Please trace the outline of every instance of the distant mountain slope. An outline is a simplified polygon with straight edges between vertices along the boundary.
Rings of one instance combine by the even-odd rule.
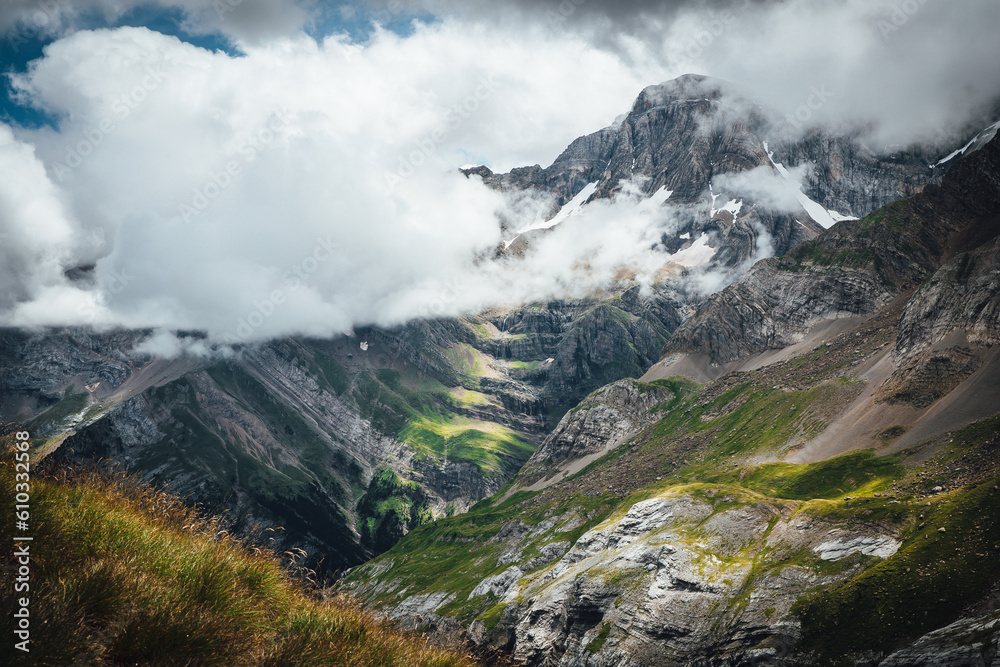
[[[36,332],[0,331],[0,416],[31,424],[54,460],[112,461],[233,516],[234,528],[256,521],[282,528],[285,545],[305,548],[330,569],[353,565],[381,551],[428,518],[462,511],[507,483],[569,409],[606,384],[643,375],[651,367],[701,295],[677,288],[685,269],[676,266],[653,288],[640,289],[628,276],[589,299],[550,301],[487,311],[475,317],[417,322],[391,330],[368,328],[334,341],[291,339],[238,349],[232,357],[157,359],[132,351],[150,332],[65,330]],[[855,214],[938,180],[942,171],[922,152],[878,156],[854,138],[814,134],[792,142],[732,85],[703,77],[689,76],[644,90],[619,124],[573,142],[550,168],[533,167],[498,176],[481,167],[467,172],[500,189],[525,189],[548,197],[564,213],[590,198],[612,197],[628,177],[679,223],[663,243],[667,251],[697,253],[694,263],[721,269],[725,281],[736,280],[761,253],[786,251],[822,232],[810,215]],[[757,172],[798,192],[794,210],[781,212],[720,187],[726,174]],[[517,254],[542,230],[534,230],[502,252]],[[791,178],[788,168],[810,161],[816,169]]]
[[[392,616],[434,625],[463,624],[477,641],[503,647],[528,665],[803,665],[990,664],[1000,633],[993,605],[1000,582],[1000,384],[997,217],[1000,188],[1000,139],[957,162],[943,183],[854,222],[843,222],[781,258],[763,262],[737,283],[714,297],[677,330],[668,348],[673,353],[638,382],[619,383],[596,392],[567,414],[504,492],[477,505],[470,513],[421,527],[380,558],[351,571],[344,586]],[[671,370],[699,369],[704,385]]]
[[[862,220],[842,222],[815,240],[797,247],[782,258],[762,261],[735,284],[708,299],[677,331],[666,350],[671,353],[706,354],[713,362],[723,363],[791,344],[820,319],[848,315],[864,315],[887,303],[904,291],[915,287],[955,254],[980,246],[1000,234],[1000,188],[997,181],[1000,164],[1000,144],[996,140],[956,164],[940,186],[929,186],[925,192],[883,208]]]
[[[647,196],[664,191],[671,193],[667,203],[684,222],[666,242],[675,250],[689,244],[706,234],[716,252],[713,262],[720,266],[736,267],[755,255],[764,233],[779,256],[844,217],[861,216],[939,180],[943,171],[933,167],[937,154],[917,149],[881,155],[868,148],[858,136],[835,136],[816,130],[799,139],[797,128],[774,124],[767,112],[731,83],[703,76],[687,75],[643,90],[628,113],[614,125],[576,140],[548,167],[532,166],[497,175],[483,166],[465,171],[498,189],[536,192],[552,196],[557,207],[564,206],[590,186],[587,201],[610,198],[620,191],[624,181],[636,181]],[[786,204],[775,211],[772,198],[759,192],[726,192],[727,176],[755,172],[772,189],[781,188],[784,198],[796,193],[802,203],[785,210]],[[800,165],[810,165],[799,183],[787,170]]]
[[[357,564],[395,543],[406,531],[433,516],[465,511],[471,504],[497,491],[523,465],[550,424],[590,390],[622,377],[639,375],[654,361],[680,319],[678,305],[663,293],[644,296],[631,287],[602,300],[560,302],[493,311],[479,318],[418,322],[393,330],[370,328],[333,341],[291,339],[243,349],[229,359],[186,357],[167,361],[131,351],[149,332],[92,333],[76,329],[38,333],[3,331],[2,408],[6,418],[30,423],[34,434],[45,439],[44,451],[55,461],[117,463],[217,511],[228,511],[236,529],[255,522],[284,529],[279,535],[285,547],[302,547],[331,570]],[[381,479],[372,495],[370,484]]]

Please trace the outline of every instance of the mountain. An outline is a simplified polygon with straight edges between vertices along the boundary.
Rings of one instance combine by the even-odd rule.
[[[347,574],[345,588],[399,620],[446,629],[464,628],[475,641],[503,648],[526,665],[966,665],[994,665],[1000,640],[996,602],[1000,576],[1000,361],[997,356],[1000,328],[1000,138],[956,160],[941,182],[856,220],[843,221],[777,258],[763,260],[735,283],[711,297],[677,328],[659,361],[639,380],[625,380],[600,389],[568,412],[506,489],[464,514],[415,529],[392,550]]]
[[[781,255],[839,220],[864,215],[899,198],[915,194],[928,184],[938,182],[944,170],[935,168],[936,152],[917,148],[881,155],[866,146],[860,135],[834,136],[818,129],[808,132],[774,120],[775,116],[731,83],[699,75],[689,75],[643,90],[628,113],[612,126],[576,140],[546,169],[536,165],[497,175],[484,166],[465,170],[466,175],[481,177],[486,184],[504,191],[524,191],[550,196],[559,211],[583,193],[584,203],[615,197],[629,181],[635,183],[648,198],[660,193],[669,194],[666,203],[680,221],[674,234],[664,241],[673,252],[696,244],[703,235],[714,250],[712,264],[733,269],[755,259],[764,246]],[[752,183],[734,182],[733,175],[757,174]],[[746,191],[726,192],[727,183]],[[776,209],[775,196],[785,201]],[[799,174],[795,167],[810,166]]]
[[[607,449],[606,436],[624,437],[648,421],[631,413],[653,394],[630,382],[602,390],[607,385],[643,375],[660,360],[664,346],[685,340],[673,334],[703,301],[703,294],[685,288],[683,279],[716,269],[734,282],[760,257],[806,246],[836,219],[857,215],[937,183],[951,163],[918,149],[885,156],[866,148],[858,136],[835,137],[816,131],[799,138],[730,84],[704,77],[687,76],[643,91],[629,112],[614,126],[574,141],[549,168],[530,167],[496,175],[484,167],[465,172],[493,187],[544,198],[552,204],[549,223],[558,224],[593,201],[613,198],[630,182],[650,207],[676,220],[662,244],[674,265],[662,282],[645,291],[625,277],[598,296],[489,310],[476,316],[416,322],[390,330],[369,327],[335,340],[289,339],[237,348],[228,356],[157,359],[133,350],[152,332],[71,330],[0,331],[0,417],[28,424],[43,442],[41,452],[56,462],[115,464],[228,516],[235,532],[257,523],[273,529],[281,548],[306,548],[311,564],[334,570],[362,563],[431,518],[461,513],[506,485],[540,445],[546,457],[568,456],[569,441],[589,439],[588,457]],[[573,408],[598,389],[619,421],[610,431],[596,422],[572,422],[587,411]],[[497,251],[515,256],[546,230],[510,231],[512,244]],[[749,195],[728,191],[734,175],[753,176]],[[767,188],[780,190],[787,200],[776,213]],[[536,456],[524,474],[548,470]],[[697,261],[678,261],[676,253],[690,253]],[[982,141],[975,139],[964,150],[971,153]]]
[[[681,318],[676,303],[664,294],[641,296],[637,287],[626,287],[600,300],[560,302],[493,311],[473,318],[419,322],[394,330],[360,329],[352,336],[329,341],[293,339],[240,349],[229,359],[187,356],[167,361],[132,351],[150,332],[65,330],[30,333],[8,330],[0,337],[0,408],[6,418],[27,423],[44,442],[41,452],[58,463],[114,463],[230,517],[234,531],[256,524],[277,528],[281,546],[304,548],[330,570],[355,565],[394,544],[406,531],[434,517],[459,512],[500,489],[526,461],[552,421],[592,389],[619,378],[639,375],[652,364]]]

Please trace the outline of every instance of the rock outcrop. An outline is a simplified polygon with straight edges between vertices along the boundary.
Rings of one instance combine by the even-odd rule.
[[[861,220],[841,222],[814,241],[799,246],[781,258],[759,263],[735,284],[713,296],[679,328],[670,341],[668,353],[703,353],[719,364],[795,343],[813,323],[821,319],[871,313],[905,290],[916,287],[959,249],[990,240],[1000,231],[996,212],[1000,206],[1000,141],[994,140],[981,150],[956,164],[939,187],[934,185],[910,199],[898,201]]]
[[[770,350],[782,350],[701,385],[675,376],[654,385],[625,381],[606,386],[566,414],[503,496],[485,500],[468,515],[430,525],[388,554],[394,565],[382,571],[379,559],[350,572],[344,585],[372,605],[401,610],[412,597],[442,594],[424,622],[463,618],[472,640],[500,648],[530,667],[602,665],[731,667],[817,664],[886,665],[991,665],[996,661],[996,617],[966,618],[994,608],[1000,562],[1000,460],[1000,395],[996,394],[1000,140],[955,163],[944,182],[859,220],[839,224],[780,258],[768,259],[705,304],[675,332],[668,349],[733,362]],[[815,322],[846,315],[818,344],[797,345]],[[421,563],[434,563],[437,574],[430,576]],[[568,474],[552,475],[548,460]]]
[[[623,380],[605,386],[593,393],[565,415],[556,427],[545,439],[519,473],[520,484],[536,481],[564,461],[578,459],[609,451],[659,419],[657,408],[665,405],[677,396],[669,388],[641,383],[634,380]]]
[[[587,201],[611,198],[620,193],[625,182],[636,184],[646,196],[665,191],[671,193],[665,205],[679,221],[675,234],[663,240],[672,253],[706,234],[715,253],[711,263],[738,273],[764,252],[780,255],[816,235],[835,220],[862,216],[895,200],[921,191],[927,184],[939,182],[944,170],[931,167],[937,156],[919,149],[879,155],[866,146],[861,136],[832,136],[816,130],[804,137],[790,137],[788,130],[732,83],[697,75],[689,75],[643,90],[628,113],[614,125],[573,141],[550,167],[532,166],[497,175],[484,166],[464,171],[503,191],[527,191],[552,198],[552,215],[591,185],[593,192]],[[725,192],[726,177],[757,170],[792,193],[800,189],[816,205],[809,213],[804,206],[793,212],[773,210],[767,202],[755,203],[753,192]],[[807,165],[801,184],[794,181],[787,170]]]

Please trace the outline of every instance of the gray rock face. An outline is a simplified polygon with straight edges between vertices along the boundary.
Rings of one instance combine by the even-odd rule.
[[[137,359],[127,353],[143,336],[143,332],[136,331],[126,332],[120,331],[99,335],[79,329],[71,329],[34,334],[11,330],[0,330],[0,411],[9,418],[30,417],[62,399],[67,390],[81,392],[85,386],[100,384],[100,393],[105,394],[124,383],[136,367],[148,362],[148,358]]]
[[[621,123],[576,140],[545,170],[537,165],[497,175],[483,166],[464,172],[482,178],[486,184],[504,191],[526,190],[550,195],[554,202],[553,214],[590,184],[597,184],[591,199],[609,198],[620,192],[623,181],[638,180],[646,196],[663,189],[673,192],[667,205],[681,222],[674,237],[663,239],[673,253],[684,244],[681,235],[709,234],[716,252],[712,263],[735,270],[754,257],[765,243],[779,256],[804,241],[815,237],[822,230],[804,209],[791,214],[772,211],[757,205],[747,193],[733,193],[734,201],[743,201],[738,213],[717,210],[713,196],[727,198],[729,194],[712,190],[713,182],[721,176],[760,169],[781,180],[772,160],[790,168],[805,164],[814,165],[803,184],[805,194],[821,206],[848,217],[864,215],[899,198],[914,195],[926,185],[940,181],[942,171],[930,167],[935,157],[918,150],[882,156],[867,148],[858,137],[834,137],[815,132],[803,138],[788,139],[783,129],[772,124],[766,112],[730,83],[702,76],[689,75],[643,90]]]
[[[878,664],[878,667],[991,667],[1000,663],[998,656],[1000,652],[1000,617],[995,613],[980,618],[960,620],[944,628],[932,632],[919,639],[910,646],[892,654]]]
[[[941,157],[935,152],[914,147],[904,151],[879,155],[872,150],[857,136],[831,136],[815,130],[802,139],[792,142],[778,140],[769,146],[775,150],[775,160],[792,165],[811,164],[815,167],[806,173],[803,191],[812,199],[823,204],[826,208],[851,216],[862,217],[897,199],[916,195],[931,183],[939,183],[946,170],[929,167]]]
[[[497,575],[484,579],[469,595],[469,599],[490,593],[498,598],[502,598],[507,592],[524,574],[518,567],[514,566]]]
[[[743,358],[766,350],[779,349],[798,342],[811,325],[819,320],[872,312],[892,299],[893,292],[872,273],[850,268],[830,267],[808,272],[789,271],[780,259],[768,259],[757,264],[741,280],[708,300],[694,317],[690,318],[676,331],[667,348],[669,353],[688,352],[708,354],[716,364]]]
[[[597,301],[558,301],[487,315],[500,335],[473,343],[481,350],[498,358],[540,363],[534,370],[508,370],[508,376],[529,386],[547,411],[557,419],[548,421],[551,427],[563,413],[597,388],[627,377],[638,377],[659,358],[659,353],[682,319],[680,302],[665,288],[643,297],[638,287],[630,287],[614,297]]]
[[[680,319],[679,306],[666,291],[641,297],[635,288],[602,301],[555,302],[543,308],[520,308],[477,323],[446,319],[414,323],[392,330],[369,328],[357,333],[370,344],[366,353],[349,341],[281,341],[244,350],[228,364],[210,359],[157,360],[132,352],[144,332],[91,333],[73,330],[32,334],[2,331],[2,413],[27,422],[58,402],[38,435],[70,434],[54,458],[78,462],[112,459],[145,477],[166,484],[216,510],[229,512],[243,524],[255,521],[286,527],[289,544],[327,555],[327,563],[355,564],[364,558],[354,527],[355,488],[364,488],[373,471],[384,465],[425,488],[435,512],[461,511],[497,491],[520,468],[526,454],[496,454],[497,460],[485,469],[475,460],[425,454],[401,441],[400,431],[414,416],[403,388],[397,394],[374,375],[403,369],[461,392],[474,392],[474,401],[446,401],[445,408],[465,420],[501,426],[531,443],[547,424],[593,389],[625,376],[641,374],[654,360]],[[279,498],[269,490],[291,470],[297,490]],[[478,350],[485,354],[477,371],[463,366],[459,356]],[[445,401],[437,393],[413,400]],[[481,335],[489,325],[501,335]]]
[[[994,239],[981,247],[959,254],[944,265],[919,289],[907,304],[900,322],[894,351],[898,368],[880,395],[883,400],[894,403],[908,403],[918,408],[926,407],[958,385],[980,368],[989,348],[1000,341],[1000,240]]]
[[[656,497],[633,504],[622,517],[609,520],[582,535],[568,551],[549,563],[504,558],[512,564],[498,574],[485,578],[473,592],[473,597],[492,593],[504,609],[494,636],[506,634],[514,658],[532,667],[546,665],[696,665],[695,656],[713,656],[712,665],[782,664],[783,646],[790,646],[798,636],[798,624],[789,609],[803,592],[835,584],[854,571],[848,567],[839,575],[824,575],[799,565],[780,568],[764,576],[752,576],[754,560],[761,554],[789,554],[807,550],[842,558],[855,551],[881,559],[893,554],[899,543],[876,527],[839,528],[823,521],[787,520],[780,505],[741,503],[719,510],[700,498],[684,495]],[[514,521],[493,538],[504,543],[508,554],[518,554],[539,532]],[[544,524],[551,535],[568,517],[552,517]],[[485,628],[474,629],[483,641]],[[735,603],[742,593],[746,604]]]
[[[784,257],[758,263],[741,280],[711,298],[674,333],[667,351],[708,354],[714,362],[727,362],[771,349],[779,349],[796,340],[816,319],[871,312],[936,271],[952,246],[960,244],[980,244],[993,238],[1000,229],[995,222],[1000,201],[1000,142],[996,140],[955,165],[939,187],[934,186],[908,200],[899,201],[863,220],[840,223],[817,240],[799,246]],[[985,273],[969,288],[977,293],[986,318],[978,326],[984,335],[995,335],[987,323],[996,311],[987,309],[990,279]],[[926,292],[927,307],[932,307],[933,292]],[[954,313],[962,317],[973,317],[971,313]]]
[[[841,535],[839,530],[827,536],[833,538],[818,545],[813,550],[822,560],[831,561],[841,560],[855,553],[859,553],[884,559],[890,557],[899,550],[901,543],[894,539],[883,536],[860,536]]]
[[[674,395],[669,389],[643,384],[633,380],[623,380],[601,388],[586,398],[575,408],[566,414],[553,431],[543,442],[525,465],[520,474],[520,478],[532,478],[534,470],[550,464],[557,464],[568,459],[576,459],[607,450],[656,421],[658,417],[654,410],[659,405],[672,399]]]
[[[964,338],[968,345],[991,346],[1000,342],[1000,240],[994,240],[981,247],[958,255],[941,268],[913,297],[907,305],[900,323],[895,352],[900,359],[909,359],[936,347],[948,346],[949,341]]]
[[[375,469],[385,466],[422,485],[434,510],[443,514],[447,505],[459,511],[497,491],[525,460],[499,452],[496,467],[484,468],[462,457],[429,457],[403,442],[398,431],[412,418],[402,399],[378,381],[372,368],[405,369],[443,383],[460,381],[451,361],[439,351],[475,338],[459,321],[439,321],[394,331],[365,331],[373,358],[354,361],[357,343],[284,341],[246,349],[229,361],[189,358],[165,361],[132,352],[143,332],[96,334],[73,330],[32,335],[4,332],[4,415],[26,422],[35,416],[34,434],[68,436],[51,457],[54,464],[112,461],[148,480],[159,482],[215,511],[229,513],[235,531],[253,523],[284,528],[282,547],[301,547],[333,566],[355,565],[368,556],[354,528],[357,501],[353,488],[364,488]],[[467,405],[447,403],[446,407],[467,421],[504,426],[529,442],[541,424],[541,416],[512,411],[524,406],[540,412],[528,389],[513,380],[475,385],[482,398]],[[418,399],[444,401],[437,393]],[[341,362],[356,365],[351,376]]]

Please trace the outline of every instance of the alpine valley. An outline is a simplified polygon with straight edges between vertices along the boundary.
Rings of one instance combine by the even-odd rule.
[[[396,328],[363,327],[337,339],[290,338],[237,346],[224,355],[162,359],[134,351],[151,331],[0,330],[0,417],[29,425],[49,463],[120,467],[225,517],[231,533],[270,528],[277,549],[305,549],[308,564],[373,609],[411,628],[471,639],[528,666],[970,665],[1000,665],[1000,140],[987,118],[957,146],[877,147],[860,134],[791,128],[730,83],[689,74],[646,89],[613,125],[576,140],[551,164],[495,173],[483,166],[462,172],[507,195],[551,200],[547,222],[525,228],[512,220],[494,258],[513,263],[587,207],[631,197],[637,210],[667,211],[676,224],[661,239],[664,262],[655,286],[640,286],[628,270],[589,298],[498,307],[460,318],[424,318]],[[758,183],[786,193],[778,206]],[[82,266],[69,277],[85,282],[89,270]]]

